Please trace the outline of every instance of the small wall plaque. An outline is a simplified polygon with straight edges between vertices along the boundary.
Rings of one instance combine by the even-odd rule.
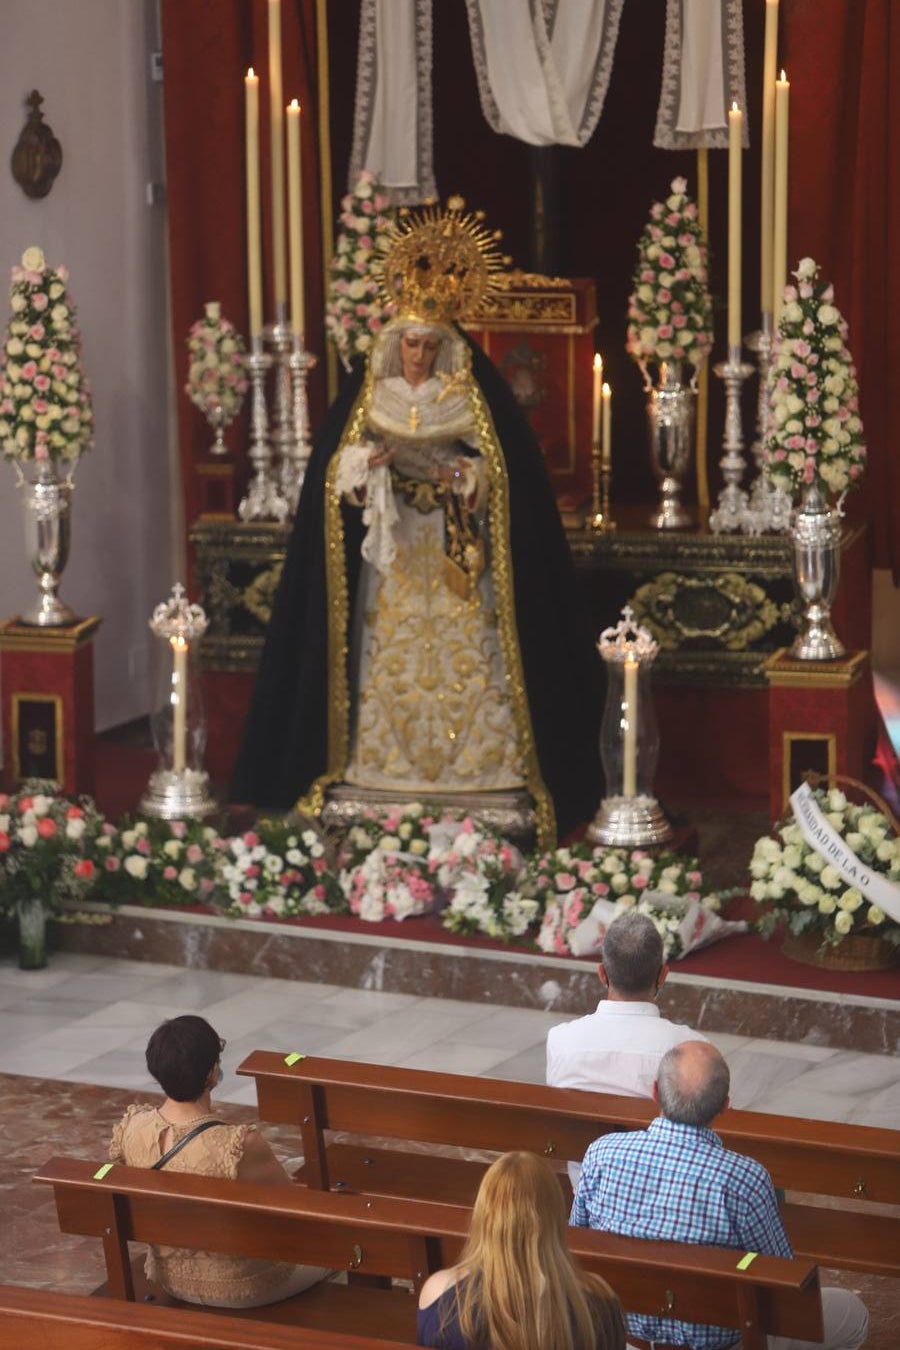
[[[41,106],[44,100],[37,90],[33,90],[26,101],[30,110],[25,124],[12,153],[11,166],[13,177],[29,198],[43,198],[49,193],[62,165],[62,148],[50,128],[44,121]]]

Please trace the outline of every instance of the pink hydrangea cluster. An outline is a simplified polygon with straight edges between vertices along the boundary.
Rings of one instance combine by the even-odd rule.
[[[372,274],[372,266],[376,252],[382,249],[394,218],[388,196],[380,188],[377,178],[370,171],[363,171],[352,192],[342,197],[339,234],[331,266],[332,273],[326,310],[326,331],[346,367],[354,355],[368,353],[374,337],[390,316],[390,307],[379,298],[380,286]]]
[[[188,338],[189,364],[188,379],[185,389],[192,403],[207,416],[220,411],[223,425],[228,423],[239,413],[248,385],[245,363],[245,346],[241,335],[231,322],[222,316],[219,302],[208,302],[203,317],[192,325]]]
[[[833,286],[819,282],[819,268],[811,258],[802,259],[795,273],[796,285],[787,285],[769,378],[769,431],[763,452],[768,475],[775,485],[793,493],[815,484],[827,494],[839,495],[857,484],[863,473],[867,455],[859,409],[859,391],[855,369],[847,344],[848,326],[834,303]]]
[[[708,286],[708,247],[698,220],[697,205],[687,196],[685,178],[674,179],[667,200],[655,203],[638,245],[638,260],[629,301],[626,349],[637,362],[689,361],[696,367],[709,355],[713,338],[711,305]]]
[[[81,335],[76,322],[75,309],[67,292],[68,271],[65,267],[49,268],[40,249],[32,246],[24,253],[21,266],[11,268],[10,314],[0,359],[0,447],[8,460],[43,462],[76,459],[93,445],[94,423],[90,388],[81,363]]]

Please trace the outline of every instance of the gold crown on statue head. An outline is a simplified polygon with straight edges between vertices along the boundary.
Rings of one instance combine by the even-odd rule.
[[[464,212],[465,202],[460,196],[448,198],[446,210],[433,201],[416,210],[402,209],[384,245],[383,254],[376,267],[384,294],[396,307],[397,317],[417,320],[424,323],[446,324],[472,311],[495,289],[497,275],[511,260],[501,254],[498,245],[502,233],[484,227],[484,212]]]

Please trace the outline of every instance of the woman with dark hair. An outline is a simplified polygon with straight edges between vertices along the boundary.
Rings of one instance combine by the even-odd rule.
[[[619,1301],[605,1281],[578,1269],[566,1243],[567,1214],[559,1182],[546,1160],[527,1151],[504,1154],[485,1173],[474,1204],[468,1237],[457,1267],[436,1272],[423,1285],[419,1299],[417,1344],[442,1350],[536,1350],[625,1350],[625,1320]]]
[[[254,1125],[230,1125],[216,1118],[211,1107],[211,1091],[222,1079],[220,1059],[225,1043],[205,1019],[196,1015],[183,1015],[164,1022],[153,1032],[146,1049],[147,1068],[167,1096],[161,1107],[132,1104],[114,1130],[108,1152],[113,1163],[264,1183],[291,1184],[290,1178]],[[145,1273],[171,1296],[190,1303],[231,1308],[261,1307],[295,1295],[325,1277],[327,1270],[197,1250],[149,1246]]]

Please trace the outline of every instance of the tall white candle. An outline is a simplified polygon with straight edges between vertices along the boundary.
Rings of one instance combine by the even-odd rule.
[[[623,732],[623,795],[627,797],[635,797],[637,789],[637,729],[638,707],[638,683],[639,661],[633,651],[629,650],[626,655],[624,663],[624,689],[622,710]]]
[[[245,138],[246,160],[247,240],[248,298],[251,335],[259,334],[263,326],[260,203],[259,160],[259,78],[250,67],[245,78]]]
[[[775,85],[777,74],[777,39],[779,0],[766,0],[763,72],[761,157],[760,283],[761,309],[763,313],[772,312],[773,267],[775,123]]]
[[[171,639],[173,658],[173,670],[171,694],[171,700],[173,711],[173,769],[177,774],[185,771],[187,759],[187,667],[188,644],[183,637],[176,636]]]
[[[787,282],[788,270],[787,255],[788,233],[788,150],[790,85],[783,70],[775,89],[775,175],[772,312],[776,326],[780,317],[783,303],[783,290]]]
[[[741,280],[742,260],[741,256],[742,240],[742,164],[743,114],[735,102],[728,113],[729,131],[728,255],[728,303],[727,336],[729,348],[741,347]]]
[[[272,211],[274,298],[276,306],[282,305],[286,298],[284,171],[284,148],[281,27],[281,0],[268,0],[268,37],[270,104]]]
[[[604,468],[608,469],[611,465],[611,386],[605,382],[602,386],[602,431],[601,462]]]
[[[603,379],[603,363],[602,356],[598,353],[593,356],[592,418],[592,445],[596,446],[600,439],[600,425],[601,391]]]
[[[286,109],[288,150],[288,214],[289,228],[291,321],[295,333],[302,335],[305,331],[304,312],[304,279],[303,275],[304,257],[302,203],[301,110],[297,99],[293,99]]]

